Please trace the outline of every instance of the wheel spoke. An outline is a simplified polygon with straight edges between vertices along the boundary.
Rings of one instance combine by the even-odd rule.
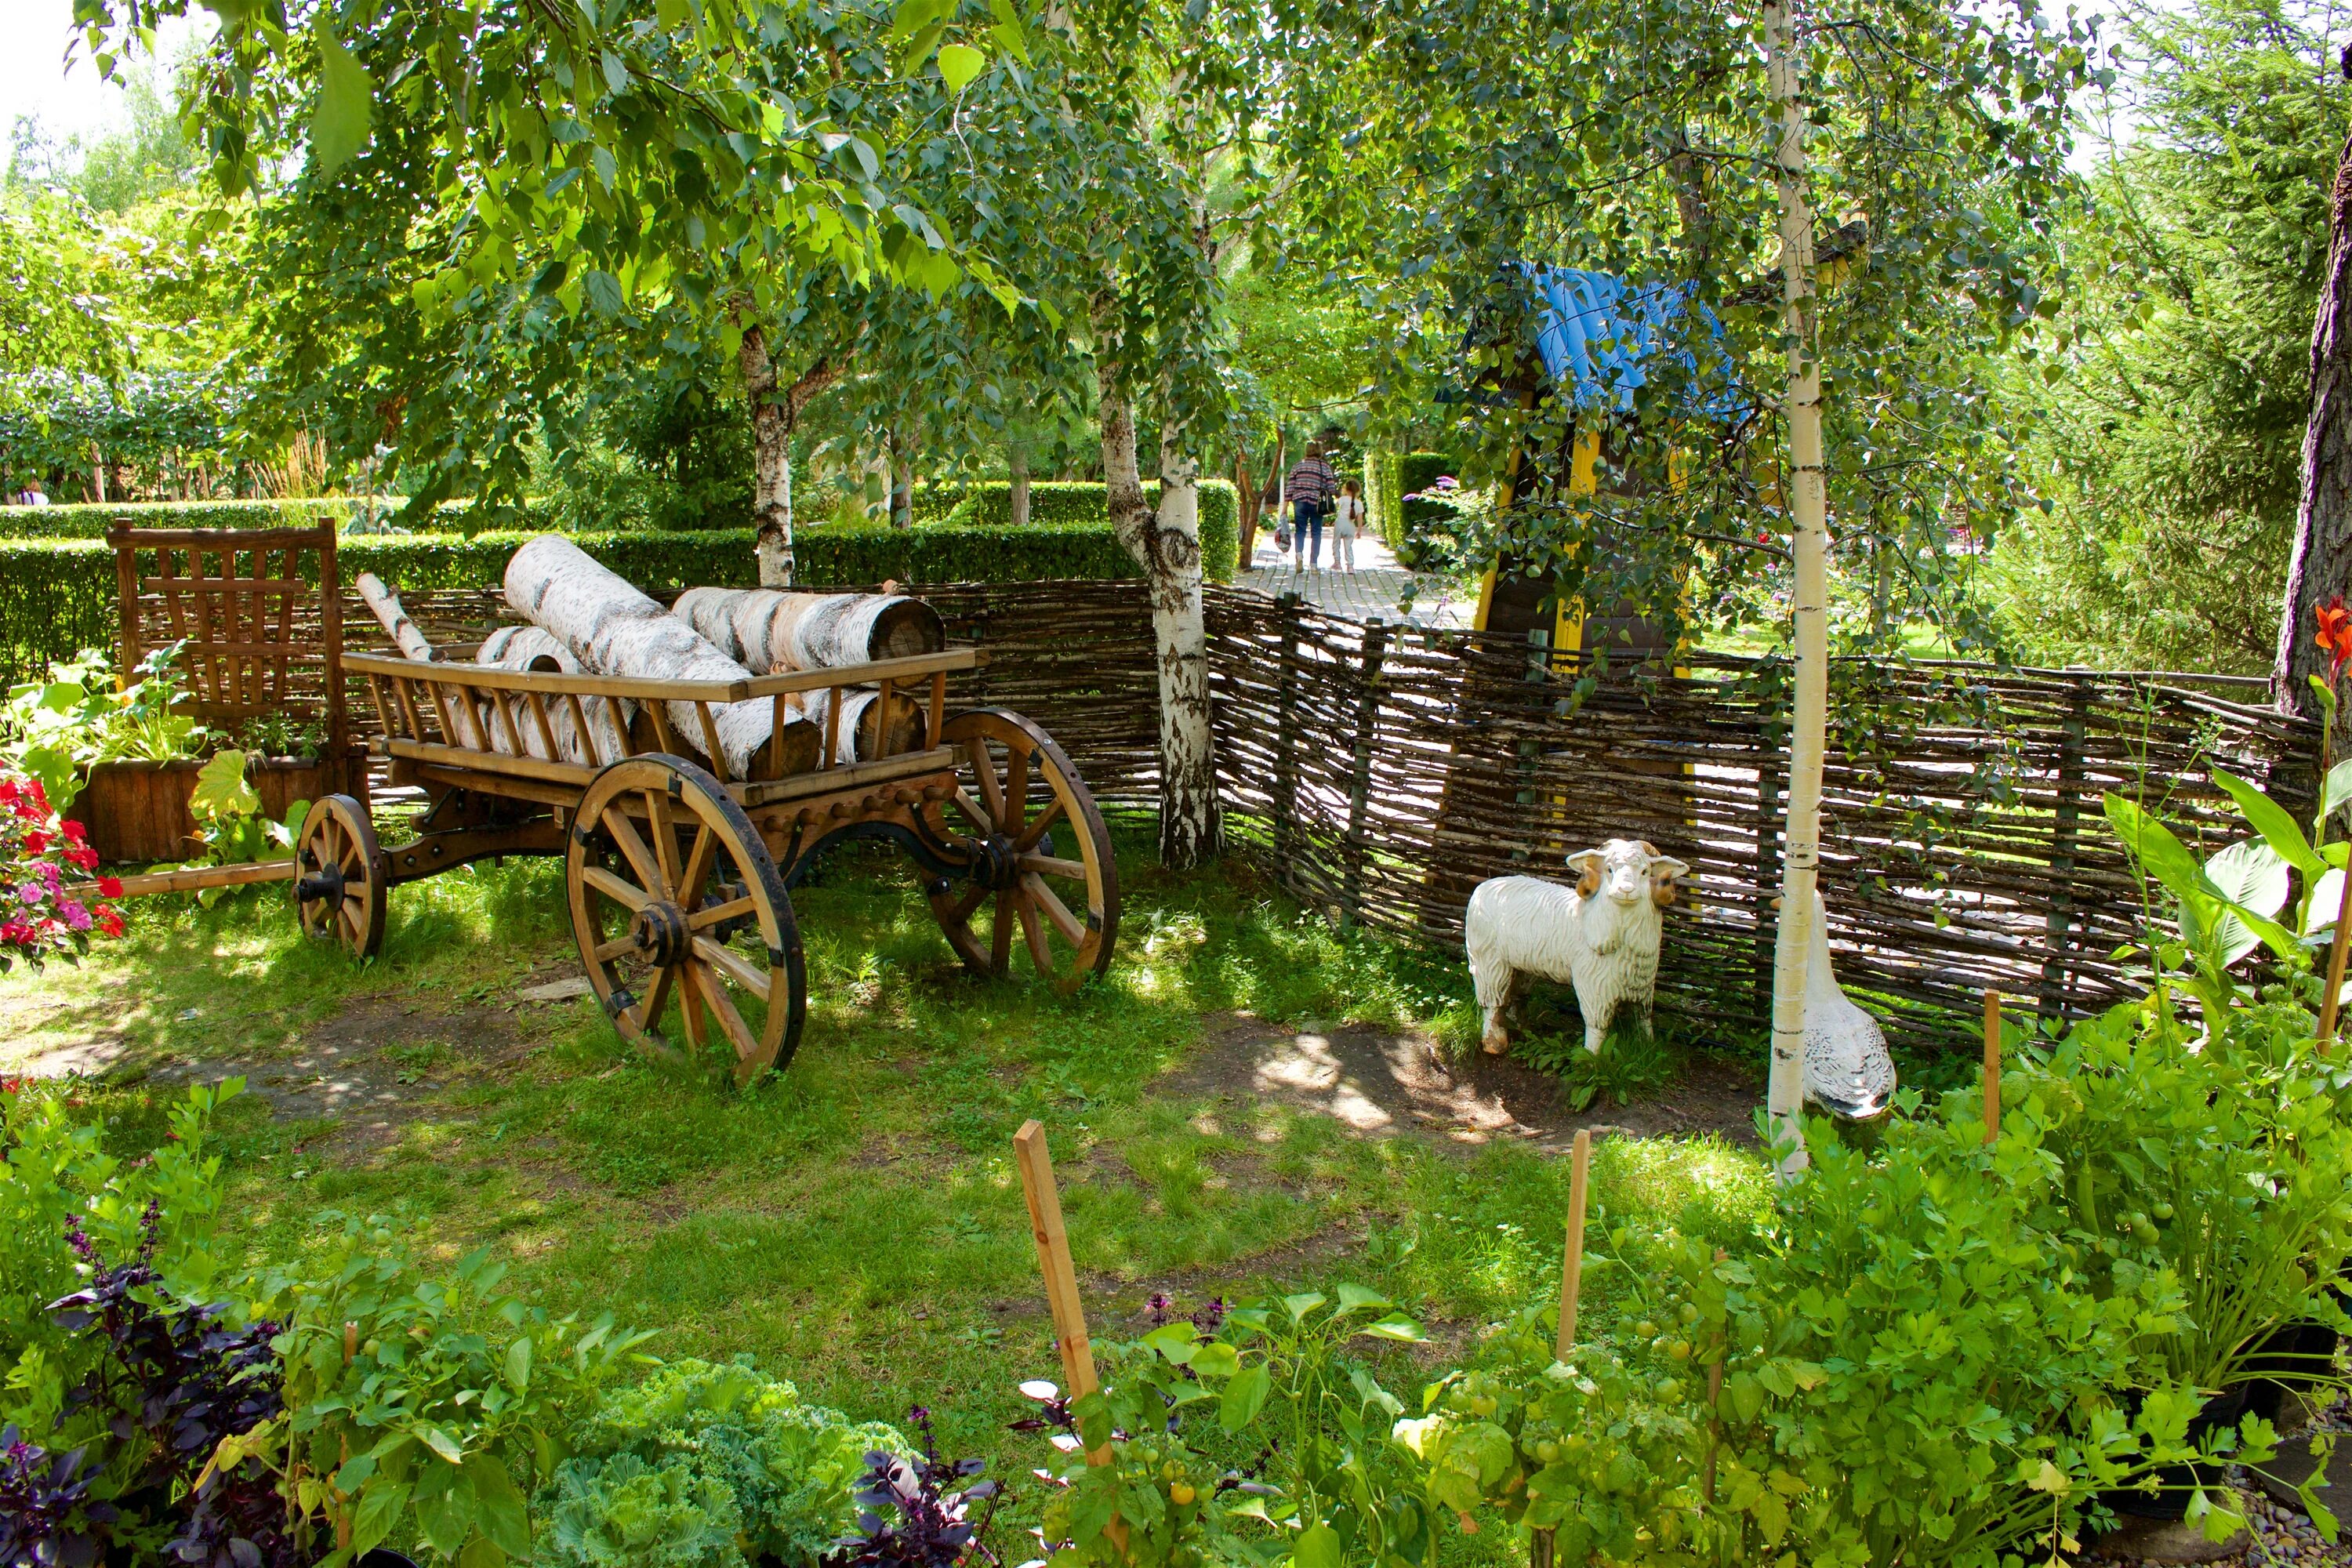
[[[992,831],[1004,821],[1005,802],[1001,784],[985,741],[977,737],[968,743],[967,752],[980,791],[980,798]]]
[[[684,1027],[689,1047],[698,1056],[706,1040],[706,1025],[702,1016],[698,982],[701,967],[689,959],[665,970],[666,974],[677,973],[680,1007]]]
[[[1025,824],[1031,772],[1031,752],[1008,746],[1007,765],[1007,787],[1004,800],[1003,830],[1017,837]]]
[[[604,868],[591,865],[581,868],[581,879],[587,886],[604,894],[633,912],[641,910],[653,900],[646,893]]]
[[[969,888],[961,898],[955,902],[942,918],[943,923],[954,926],[965,926],[971,915],[987,895],[988,889],[976,883]]]
[[[672,984],[673,969],[665,968],[656,971],[649,994],[637,1004],[638,1026],[641,1031],[656,1039],[662,1039],[658,1023]]]
[[[695,910],[688,918],[688,928],[698,931],[733,919],[752,914],[756,911],[756,900],[748,895],[722,903]]]
[[[676,837],[666,797],[660,791],[644,791],[655,854],[663,878],[665,892],[673,899],[677,898],[683,886],[678,874]]]
[[[693,940],[694,951],[707,964],[722,972],[732,981],[755,996],[764,1005],[770,1001],[772,991],[770,975],[754,965],[739,952],[707,937],[697,935]]]
[[[1055,967],[1043,927],[1033,900],[1024,898],[1016,900],[1015,905],[1035,970],[1040,976],[1051,977],[1055,973]]]
[[[1023,854],[1018,858],[1018,864],[1023,870],[1041,875],[1055,876],[1081,880],[1086,879],[1087,868],[1084,862],[1038,854]]]
[[[690,847],[679,881],[679,901],[683,909],[690,913],[698,909],[719,849],[719,837],[708,823],[698,822],[696,837]]]
[[[600,963],[607,963],[635,950],[636,945],[634,936],[625,933],[620,937],[609,942],[600,943],[593,951],[593,959]]]
[[[1034,847],[1052,825],[1065,815],[1064,804],[1057,791],[1036,819],[1029,823],[1015,838],[1014,847],[1017,851],[1027,852]]]
[[[1009,963],[1013,920],[1012,910],[1015,899],[1009,889],[997,894],[995,912],[992,933],[992,969],[998,973],[1005,973]]]
[[[995,831],[995,826],[981,804],[973,799],[968,791],[959,784],[952,799],[958,807],[983,837]]]
[[[638,875],[640,881],[650,896],[656,898],[667,897],[669,889],[662,875],[662,868],[626,816],[616,805],[606,808],[603,816],[603,825]]]
[[[730,1038],[740,1059],[748,1059],[761,1053],[760,1038],[751,1029],[723,989],[705,967],[698,964],[691,967],[693,979],[700,990],[720,1028]]]
[[[1048,921],[1073,948],[1083,947],[1086,930],[1042,879],[1033,872],[1023,875],[1022,882],[1034,902],[1041,906]]]

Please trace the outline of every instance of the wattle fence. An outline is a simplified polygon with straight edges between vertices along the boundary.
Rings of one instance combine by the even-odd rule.
[[[1767,1028],[1785,787],[1787,665],[1759,658],[1702,658],[1684,675],[1559,668],[1526,646],[1457,631],[1357,623],[1212,584],[1208,600],[1218,773],[1229,852],[1251,859],[1328,917],[1441,951],[1459,951],[1463,904],[1481,879],[1515,872],[1560,877],[1565,855],[1611,837],[1643,837],[1695,867],[1685,898],[1670,918],[1661,982],[1675,1010],[1734,1036]],[[2156,805],[2207,854],[2227,841],[2234,818],[2210,775],[2217,763],[2252,778],[2306,819],[2315,790],[2317,726],[2262,707],[2262,682],[2233,678],[2011,670],[1950,663],[1893,667],[1855,660],[1835,667],[1822,845],[1822,882],[1839,978],[1915,1042],[1967,1036],[1987,985],[2058,1016],[2093,1009],[2123,994],[2130,960],[2115,954],[2142,935],[2145,889],[2105,826],[2100,795],[2112,790]],[[1150,620],[1139,582],[946,584],[924,590],[958,638],[978,643],[985,659],[958,700],[1015,708],[1045,726],[1104,800],[1148,805],[1156,797],[1156,685]],[[452,621],[451,641],[495,615],[488,595],[413,595],[420,621]],[[355,635],[373,629],[366,614],[345,613]]]

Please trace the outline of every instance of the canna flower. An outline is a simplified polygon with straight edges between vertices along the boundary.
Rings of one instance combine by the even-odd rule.
[[[2328,679],[2331,688],[2339,680],[2347,660],[2352,660],[2352,609],[2347,608],[2343,596],[2339,595],[2327,603],[2315,606],[2316,625],[2315,638],[2316,645],[2330,655]]]

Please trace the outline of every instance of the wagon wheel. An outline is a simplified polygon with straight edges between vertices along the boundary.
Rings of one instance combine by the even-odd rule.
[[[789,898],[762,840],[733,797],[704,769],[675,756],[656,753],[623,759],[597,773],[582,798],[567,838],[566,880],[574,932],[592,986],[623,1037],[667,1054],[673,1046],[663,1026],[672,1001],[687,1046],[698,1057],[709,1044],[730,1049],[740,1082],[790,1063],[805,1017],[803,953]]]
[[[380,952],[386,922],[387,863],[379,847],[368,813],[354,798],[342,795],[328,795],[310,805],[296,842],[294,889],[298,918],[305,934],[316,939],[338,941],[353,957],[371,958]]]
[[[1108,834],[1092,797],[1062,749],[1031,721],[1005,710],[983,709],[958,715],[944,726],[943,742],[959,752],[959,789],[948,801],[926,808],[932,830],[971,859],[962,887],[944,879],[930,884],[930,903],[950,942],[967,964],[985,973],[1005,974],[1017,930],[1037,972],[1066,992],[1108,970],[1119,913],[1117,874]]]

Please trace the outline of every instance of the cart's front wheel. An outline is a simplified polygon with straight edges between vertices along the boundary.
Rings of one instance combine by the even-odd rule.
[[[1016,930],[1037,973],[1066,992],[1108,970],[1115,944],[1119,902],[1116,868],[1107,830],[1088,791],[1063,750],[1032,721],[1005,710],[982,709],[958,715],[944,725],[943,741],[959,752],[959,789],[946,802],[926,808],[932,832],[970,858],[963,885],[943,878],[929,889],[930,904],[950,943],[970,967],[999,976],[1008,971]]]
[[[723,1042],[741,1082],[789,1064],[804,1021],[804,959],[790,900],[762,840],[737,803],[708,771],[676,756],[648,753],[606,766],[587,786],[567,837],[566,882],[575,937],[593,988],[622,1036],[661,1051],[673,1048],[666,1028],[674,1001],[677,1025],[693,1053]]]
[[[305,933],[314,939],[338,941],[352,957],[373,957],[381,949],[386,921],[387,863],[380,849],[367,810],[350,795],[329,795],[311,804],[296,841],[294,890],[298,918]]]

